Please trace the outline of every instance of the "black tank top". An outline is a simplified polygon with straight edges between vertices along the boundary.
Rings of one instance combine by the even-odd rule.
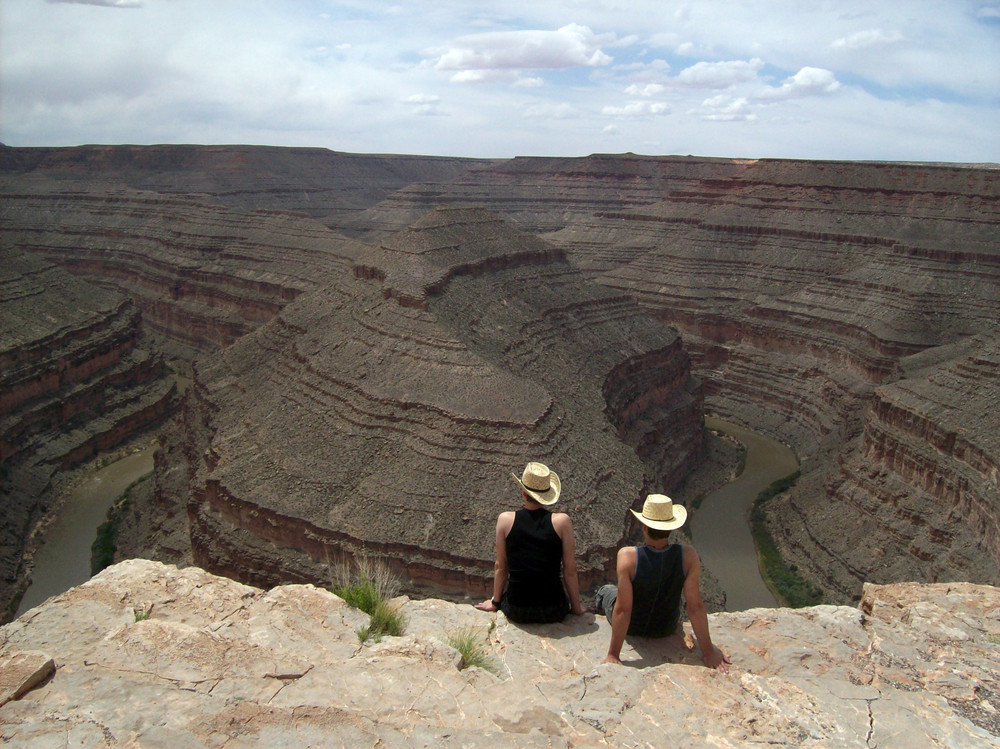
[[[676,631],[679,620],[680,599],[685,578],[683,563],[683,547],[679,544],[672,544],[660,551],[644,546],[636,546],[637,561],[635,574],[632,581],[633,589],[633,604],[628,635],[647,637],[664,637],[672,634]]]
[[[550,512],[544,508],[530,510],[523,508],[516,511],[513,524],[506,538],[506,547],[509,575],[506,594],[513,605],[523,607],[550,606],[565,599],[561,578],[562,542],[553,527]]]

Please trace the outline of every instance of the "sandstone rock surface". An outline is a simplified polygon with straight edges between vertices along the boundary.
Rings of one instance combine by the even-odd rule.
[[[860,608],[825,606],[799,610],[763,609],[711,615],[712,636],[733,658],[728,675],[708,670],[681,642],[629,641],[623,652],[625,667],[601,664],[609,636],[608,623],[589,614],[555,625],[515,626],[499,615],[440,600],[398,600],[408,620],[405,635],[360,644],[356,631],[368,618],[332,594],[307,584],[263,590],[191,569],[135,560],[111,567],[87,583],[50,600],[0,629],[0,684],[20,680],[20,664],[53,662],[56,671],[0,706],[0,738],[15,745],[136,746],[662,746],[667,735],[672,745],[738,747],[765,743],[811,747],[946,746],[954,748],[1000,746],[997,679],[1000,595],[996,588],[966,584],[867,586]],[[448,638],[472,628],[493,670],[465,668]]]

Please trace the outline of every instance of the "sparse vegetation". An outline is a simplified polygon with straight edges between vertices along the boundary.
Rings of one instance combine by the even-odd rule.
[[[406,619],[401,610],[389,602],[399,593],[399,583],[385,563],[363,556],[354,564],[347,563],[339,565],[335,571],[335,581],[330,590],[350,605],[368,614],[370,619],[369,624],[356,630],[359,640],[363,643],[371,639],[378,641],[383,635],[398,636],[404,634]]]
[[[472,626],[451,634],[447,637],[447,643],[461,654],[460,670],[472,667],[478,667],[497,674],[499,670],[495,662],[488,654],[483,645],[484,640]]]
[[[755,500],[750,515],[751,527],[761,569],[766,582],[784,605],[794,608],[816,605],[822,603],[824,598],[822,590],[805,580],[799,573],[796,565],[786,562],[782,557],[766,524],[765,515],[765,506],[770,500],[794,486],[801,473],[797,472],[774,482],[760,493]]]
[[[141,608],[137,609],[134,609],[134,621],[137,622],[148,620],[150,616],[150,610],[146,608]]]
[[[131,505],[131,491],[141,483],[149,479],[152,474],[148,473],[131,483],[109,508],[107,514],[107,519],[97,528],[96,537],[91,547],[91,576],[95,575],[115,562],[114,557],[117,548],[117,541],[118,529],[126,513]]]

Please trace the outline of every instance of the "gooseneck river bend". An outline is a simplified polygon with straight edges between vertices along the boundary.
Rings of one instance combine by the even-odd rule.
[[[726,611],[737,611],[757,607],[775,607],[777,602],[761,576],[755,547],[748,521],[748,513],[759,493],[777,480],[787,477],[798,469],[798,461],[794,452],[784,444],[761,434],[707,415],[705,427],[725,433],[740,442],[746,449],[745,467],[736,479],[706,496],[691,521],[692,538],[703,564],[715,574],[727,596]]]
[[[705,417],[706,427],[729,435],[747,447],[745,467],[739,477],[706,496],[691,521],[691,535],[704,565],[715,574],[727,595],[726,610],[733,611],[776,605],[775,598],[762,580],[747,517],[755,497],[771,483],[794,472],[799,466],[794,452],[781,443],[745,428],[711,417]],[[75,487],[60,516],[48,529],[43,543],[35,556],[31,583],[18,608],[18,616],[47,599],[89,579],[91,545],[108,509],[130,484],[152,470],[153,448],[148,447],[101,468]]]

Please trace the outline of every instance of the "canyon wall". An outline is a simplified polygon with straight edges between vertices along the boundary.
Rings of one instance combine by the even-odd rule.
[[[402,359],[401,334],[432,353],[419,359],[538,404],[544,396],[519,390],[521,367],[541,372],[543,356],[520,341],[529,334],[597,351],[601,372],[559,352],[566,376],[542,386],[554,403],[582,397],[634,462],[619,499],[653,485],[669,487],[682,480],[697,453],[689,436],[701,401],[709,411],[766,432],[794,447],[803,462],[797,487],[770,505],[771,530],[791,560],[834,601],[856,600],[863,581],[1000,579],[995,408],[1000,369],[993,365],[1000,327],[1000,170],[993,166],[646,157],[632,154],[496,161],[348,155],[319,150],[164,146],[0,150],[3,184],[0,241],[130,297],[167,354],[202,360],[183,428],[192,440],[167,440],[157,471],[157,494],[167,508],[188,484],[209,496],[201,450],[226,443],[214,425],[226,408],[247,408],[226,394],[260,380],[313,376],[311,357],[329,347],[338,388],[317,380],[351,414],[331,421],[351,435],[364,434],[369,420],[390,399],[409,415],[470,423],[480,416],[456,416],[446,396],[469,397],[448,385],[415,411],[411,390],[430,387],[416,366],[379,370]],[[512,251],[457,237],[467,229],[420,226],[431,207],[486,206],[505,225],[541,241]],[[523,286],[525,273],[548,280],[555,267],[589,289],[580,304],[566,300],[532,324],[511,315],[507,285]],[[616,337],[630,337],[633,301],[682,337],[613,351]],[[314,294],[339,311],[325,337],[307,336],[318,312],[278,313]],[[267,421],[302,403],[325,400],[289,393],[255,416]],[[399,449],[363,450],[368,464],[395,460]],[[451,442],[420,437],[422,455],[450,449]],[[193,534],[208,533],[209,513],[194,512]],[[232,423],[225,434],[255,434],[253,425]],[[501,428],[488,444],[491,450],[511,440]],[[612,464],[620,457],[597,447],[597,462]],[[347,324],[371,332],[339,340]],[[439,346],[475,361],[442,359]],[[244,496],[221,481],[216,496]],[[528,423],[524,414],[508,419],[520,431]],[[493,478],[491,497],[510,488]],[[341,360],[366,362],[348,373]],[[260,361],[274,373],[250,374]],[[257,439],[286,439],[264,430]]]
[[[167,450],[190,453],[187,486],[194,487],[188,507],[195,563],[258,584],[330,580],[337,562],[369,552],[385,558],[410,588],[450,595],[485,595],[492,581],[496,514],[522,504],[509,473],[518,474],[529,459],[544,462],[563,477],[561,507],[573,513],[580,575],[586,587],[608,579],[615,549],[627,532],[627,509],[649,489],[677,480],[699,463],[702,447],[701,394],[675,332],[645,316],[631,299],[586,281],[557,250],[480,209],[437,209],[358,258],[353,276],[300,297],[269,322],[210,359],[200,360],[185,406],[184,428],[170,433]]]
[[[446,183],[410,186],[367,212],[373,233],[436,202],[483,204],[564,250],[571,263],[609,288],[631,295],[650,313],[678,329],[704,388],[707,410],[771,434],[793,447],[802,460],[803,476],[788,497],[770,505],[771,525],[791,560],[836,601],[856,600],[864,581],[947,579],[1000,580],[1000,551],[995,530],[1000,504],[996,481],[998,453],[990,435],[1000,433],[1000,417],[987,405],[1000,384],[999,367],[966,362],[957,345],[976,339],[978,350],[993,351],[1000,336],[1000,168],[953,165],[743,160],[597,155],[580,159],[517,159],[462,175]],[[908,439],[922,441],[919,470],[881,470],[878,449],[868,444],[884,395],[907,381],[913,418],[931,425]],[[951,355],[967,410],[945,414],[913,363],[930,358],[945,366]],[[961,451],[966,443],[983,456],[956,490],[947,477],[967,462]],[[948,530],[931,533],[910,526],[931,508]],[[965,439],[941,440],[932,435],[957,432]],[[835,488],[850,484],[852,501]],[[835,519],[858,516],[850,526]],[[885,555],[872,560],[869,546]],[[865,482],[851,477],[866,471]]]
[[[6,246],[0,248],[0,309],[0,492],[3,498],[3,511],[0,515],[0,612],[8,619],[27,584],[30,566],[25,559],[34,549],[34,529],[53,508],[52,484],[61,474],[160,421],[175,408],[175,386],[165,375],[162,356],[149,348],[150,341],[142,334],[141,314],[131,299],[118,293],[94,286],[35,256],[19,253]]]

